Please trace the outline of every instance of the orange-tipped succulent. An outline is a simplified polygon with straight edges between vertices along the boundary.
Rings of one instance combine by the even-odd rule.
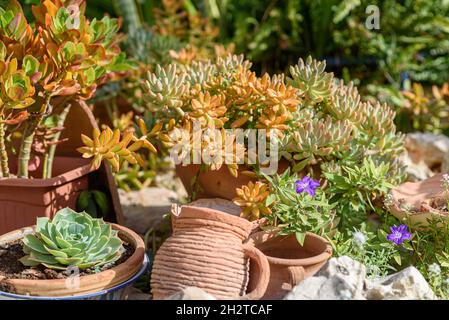
[[[263,215],[267,215],[271,214],[271,210],[266,204],[266,200],[269,194],[268,186],[264,183],[258,181],[254,183],[250,181],[248,184],[236,189],[237,197],[233,199],[234,203],[242,208],[241,217],[245,218],[251,221],[259,219]]]
[[[92,165],[93,168],[98,169],[100,166],[103,159],[109,162],[115,172],[119,171],[121,162],[126,161],[131,164],[135,164],[138,163],[143,166],[144,165],[142,157],[136,152],[144,146],[144,141],[135,138],[133,132],[129,131],[124,133],[123,138],[117,128],[114,132],[108,127],[100,132],[98,129],[94,129],[92,139],[84,135],[81,136],[84,146],[77,149],[77,151],[81,153],[84,158],[93,158]],[[133,140],[137,140],[130,145]]]

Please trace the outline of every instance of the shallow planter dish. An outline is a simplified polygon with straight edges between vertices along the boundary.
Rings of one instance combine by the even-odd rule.
[[[128,288],[135,282],[147,271],[149,263],[149,258],[145,255],[142,267],[136,274],[129,279],[122,283],[111,288],[88,294],[73,296],[51,297],[53,296],[34,296],[14,294],[6,292],[0,291],[0,300],[126,300],[128,297]]]
[[[79,285],[75,288],[68,288],[67,279],[34,280],[24,279],[0,279],[1,283],[11,288],[16,296],[58,297],[65,298],[69,297],[80,298],[97,297],[120,289],[127,281],[131,279],[142,269],[144,264],[145,246],[141,237],[131,230],[125,227],[115,224],[111,224],[114,230],[118,230],[120,238],[130,244],[135,248],[134,253],[124,262],[110,269],[94,274],[79,277]],[[34,231],[33,227],[27,227],[6,234],[0,237],[0,244],[8,243],[20,239]],[[8,293],[0,293],[5,296]]]
[[[323,238],[317,235],[307,232],[303,246],[300,245],[294,235],[284,236],[277,236],[277,232],[270,232],[260,231],[251,235],[248,242],[252,243],[265,254],[270,266],[270,278],[267,289],[262,299],[281,299],[287,294],[298,284],[306,278],[314,275],[326,262],[332,255],[332,249],[329,243]]]
[[[174,228],[173,235],[164,242],[156,254],[151,275],[151,287],[154,300],[164,299],[189,286],[199,287],[218,299],[230,299],[255,300],[262,298],[267,286],[270,272],[268,262],[265,256],[251,244],[242,244],[252,230],[252,223],[246,220],[211,208],[185,205],[179,208],[175,205],[172,211]],[[249,261],[253,262],[250,269]]]
[[[438,219],[440,227],[445,222],[449,221],[449,213],[435,208],[443,204],[447,204],[448,198],[442,185],[442,181],[443,174],[438,174],[430,178],[419,182],[406,182],[391,190],[392,203],[389,207],[390,212],[404,223],[412,227],[419,229],[425,229],[429,224],[429,220]]]

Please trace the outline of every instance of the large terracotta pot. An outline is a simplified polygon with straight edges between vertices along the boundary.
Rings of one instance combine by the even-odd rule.
[[[151,281],[152,294],[154,299],[163,299],[189,286],[199,287],[219,299],[258,299],[262,297],[268,284],[269,274],[269,266],[267,260],[263,254],[251,244],[242,244],[251,232],[252,224],[247,220],[213,209],[186,205],[179,208],[175,206],[173,212],[174,226],[173,235],[163,243],[156,255],[153,266]],[[253,267],[249,268],[249,259],[253,262]]]
[[[326,262],[332,255],[332,249],[329,243],[323,238],[317,235],[311,233],[307,233],[303,247],[300,245],[294,235],[282,236],[277,236],[277,232],[268,232],[260,231],[251,235],[249,242],[253,244],[264,253],[268,260],[270,267],[270,278],[267,289],[262,299],[281,299],[287,294],[298,284],[306,278],[314,275]]]
[[[112,224],[113,229],[118,230],[120,238],[133,246],[135,249],[134,253],[124,262],[108,270],[95,274],[79,277],[79,285],[71,287],[67,285],[67,279],[38,280],[20,279],[8,279],[0,280],[5,282],[6,286],[13,288],[14,292],[21,295],[42,296],[48,297],[75,296],[98,292],[118,285],[126,281],[139,271],[142,266],[144,260],[145,246],[141,237],[131,230],[120,225]],[[0,237],[0,244],[10,242],[21,239],[26,235],[34,232],[34,227],[27,227],[6,234]]]
[[[444,226],[449,220],[449,212],[437,209],[441,204],[446,205],[448,200],[448,195],[444,189],[442,183],[443,174],[441,173],[423,181],[415,182],[406,182],[391,190],[392,202],[389,209],[392,214],[403,222],[414,228],[421,229],[426,229],[432,219],[436,219],[439,221],[438,226]]]
[[[210,170],[199,173],[199,178],[198,178],[200,190],[199,191],[195,198],[219,198],[231,200],[237,196],[235,190],[240,187],[247,184],[251,181],[255,181],[257,180],[241,173],[243,171],[248,169],[243,166],[239,166],[239,173],[237,177],[233,176],[224,164],[219,170]],[[185,166],[181,165],[176,165],[176,172],[183,184],[189,196],[192,196],[192,180],[198,173],[201,165],[195,164]],[[278,168],[278,172],[281,173],[288,168],[289,164],[287,160],[280,160]]]
[[[51,218],[60,209],[67,207],[75,208],[78,195],[89,187],[88,174],[92,171],[90,161],[81,158],[65,157],[56,157],[54,164],[54,177],[50,179],[38,179],[40,178],[26,179],[16,178],[0,180],[0,235],[21,227],[34,224],[37,217],[45,216]]]
[[[89,159],[83,159],[76,149],[82,145],[81,133],[91,136],[93,130],[97,125],[90,110],[83,101],[73,103],[67,118],[65,128],[60,138],[69,140],[57,146],[55,159],[53,165],[53,177],[49,179],[41,179],[42,173],[42,165],[30,174],[32,179],[20,179],[16,178],[6,179],[0,179],[0,235],[19,228],[34,224],[37,217],[46,216],[50,218],[61,208],[68,207],[75,209],[78,196],[81,191],[91,188],[106,191],[112,203],[112,211],[107,221],[122,223],[123,219],[116,186],[112,174],[111,170],[107,164],[103,163],[100,169],[94,172],[91,168]],[[10,168],[12,173],[17,172],[17,159],[10,158]]]

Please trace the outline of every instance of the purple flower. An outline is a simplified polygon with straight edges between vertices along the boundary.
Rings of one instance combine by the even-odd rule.
[[[397,227],[395,226],[390,227],[391,233],[387,235],[387,240],[396,244],[397,245],[401,245],[404,240],[408,240],[411,239],[411,234],[408,230],[407,226],[403,224]]]
[[[310,177],[306,176],[302,179],[298,180],[295,182],[296,188],[296,192],[298,193],[307,192],[309,195],[314,196],[315,194],[315,189],[319,187],[320,185],[319,181],[311,179]]]

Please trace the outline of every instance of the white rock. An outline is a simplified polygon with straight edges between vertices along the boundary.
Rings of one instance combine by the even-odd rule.
[[[174,191],[163,188],[152,187],[136,191],[127,192],[123,190],[119,189],[119,194],[125,220],[125,225],[138,233],[143,234],[147,232],[150,228],[155,227],[162,221],[164,215],[170,212],[171,206],[174,203],[179,203],[179,196]]]
[[[125,300],[151,300],[152,297],[151,294],[145,293],[135,287],[129,286],[130,287],[126,288]]]
[[[288,300],[361,300],[365,299],[363,295],[364,286],[366,274],[366,270],[364,265],[348,257],[344,256],[330,259],[323,268],[319,271],[315,277],[308,278],[295,287],[284,299]]]
[[[409,267],[399,272],[382,279],[374,280],[370,280],[366,279],[366,270],[364,265],[346,256],[337,258],[333,258],[313,277],[306,279],[295,287],[284,299],[289,300],[389,300],[437,299],[429,285],[419,271],[413,267]]]
[[[411,266],[399,272],[389,276],[379,281],[368,281],[365,296],[370,300],[422,300],[437,299],[429,285],[421,274],[416,268]]]
[[[216,300],[216,298],[211,295],[203,290],[199,288],[195,287],[187,287],[182,290],[178,292],[167,298],[165,299],[168,300]]]

